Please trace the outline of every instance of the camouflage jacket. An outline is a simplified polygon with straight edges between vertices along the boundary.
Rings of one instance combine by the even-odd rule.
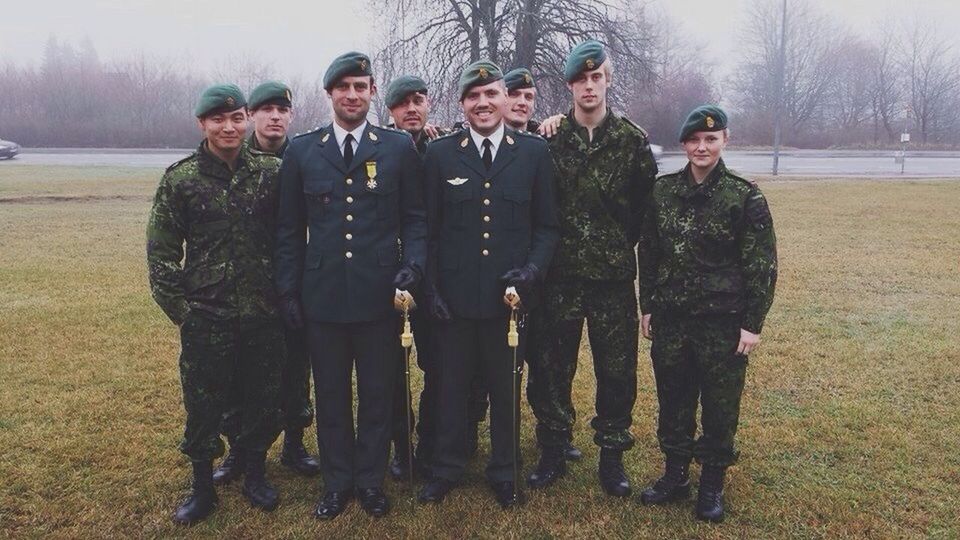
[[[255,133],[248,138],[248,143],[251,149],[258,151],[262,153],[275,156],[282,159],[284,153],[289,144],[289,138],[285,137],[283,143],[277,152],[271,152],[261,147]]]
[[[637,272],[635,247],[647,196],[656,178],[657,168],[646,134],[642,129],[608,109],[605,119],[594,131],[592,142],[588,136],[587,129],[577,124],[572,111],[561,121],[556,135],[549,140],[556,172],[556,186],[561,238],[552,266],[551,276],[562,279],[607,280],[634,280]]]
[[[773,300],[777,274],[776,238],[767,202],[755,184],[730,172],[721,160],[700,186],[691,180],[688,166],[677,173],[665,175],[657,180],[651,196],[639,243],[641,309],[643,313],[666,312],[684,314],[739,314],[743,316],[742,328],[758,334]]]
[[[231,172],[226,164],[208,152],[204,141],[196,152],[168,168],[157,189],[147,228],[147,259],[150,284],[154,299],[172,321],[180,325],[189,310],[198,310],[215,319],[250,320],[269,318],[276,315],[272,260],[279,189],[278,175],[280,160],[272,156],[254,151],[245,143],[239,156],[237,171]]]

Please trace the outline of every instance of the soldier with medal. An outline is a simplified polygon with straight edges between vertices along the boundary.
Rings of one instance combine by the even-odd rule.
[[[295,137],[287,148],[281,169],[281,195],[277,236],[277,289],[281,299],[281,314],[289,327],[305,327],[314,377],[317,424],[324,492],[314,514],[319,519],[332,519],[341,514],[355,494],[366,512],[378,518],[390,510],[383,488],[391,438],[392,394],[398,372],[399,328],[394,302],[397,290],[408,291],[418,283],[425,267],[426,219],[421,190],[422,162],[408,133],[374,126],[365,120],[376,88],[368,56],[352,51],[335,59],[324,75],[324,85],[333,103],[334,121],[326,127]],[[356,431],[353,422],[352,376],[356,367],[358,409]]]

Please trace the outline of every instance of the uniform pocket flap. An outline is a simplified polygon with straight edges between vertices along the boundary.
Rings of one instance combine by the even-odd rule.
[[[515,188],[505,188],[503,192],[503,197],[504,199],[519,203],[523,203],[531,200],[531,193],[526,189],[513,187]]]
[[[330,193],[333,191],[333,180],[323,180],[319,181],[304,182],[303,187],[304,193],[308,195],[320,195]]]
[[[381,248],[378,252],[378,261],[381,266],[393,266],[399,264],[399,247],[396,245]]]
[[[450,187],[444,190],[444,197],[446,201],[455,203],[472,199],[474,196],[472,187],[470,187],[468,183],[460,186]]]
[[[323,258],[322,252],[314,252],[307,255],[305,261],[305,268],[309,270],[319,269]]]
[[[742,290],[742,279],[739,273],[727,272],[722,273],[708,274],[703,276],[702,281],[702,290],[716,292],[737,293]]]
[[[186,276],[185,287],[188,293],[218,284],[224,280],[226,272],[226,262],[221,263],[205,265],[191,269]]]

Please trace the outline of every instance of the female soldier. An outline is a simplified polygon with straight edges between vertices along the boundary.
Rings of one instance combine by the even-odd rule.
[[[640,495],[644,505],[662,504],[688,497],[690,489],[688,471],[691,457],[703,465],[695,516],[699,519],[720,522],[723,518],[723,486],[725,470],[737,460],[734,443],[748,354],[757,346],[764,319],[773,300],[777,269],[774,227],[766,201],[756,184],[729,172],[720,156],[728,140],[727,116],[718,106],[706,105],[692,110],[681,128],[680,139],[690,161],[682,171],[659,178],[653,189],[639,242],[641,319],[642,336],[653,341],[651,351],[659,401],[658,441],[666,459],[665,474]],[[701,423],[702,435],[695,440],[698,399],[702,408]]]

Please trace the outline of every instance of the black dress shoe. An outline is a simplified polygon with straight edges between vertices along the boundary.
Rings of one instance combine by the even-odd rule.
[[[630,496],[632,492],[629,480],[625,472],[622,460],[622,451],[605,448],[601,448],[601,450],[598,473],[601,485],[605,492],[610,495],[618,497],[626,497]]]
[[[225,485],[240,477],[245,472],[245,464],[242,457],[243,451],[237,448],[230,448],[228,455],[222,461],[218,467],[213,472],[212,478],[215,485]]]
[[[542,489],[550,486],[555,483],[558,479],[564,476],[566,472],[566,460],[564,456],[565,448],[561,446],[543,446],[537,468],[528,476],[527,481],[528,486],[533,489]]]
[[[520,506],[524,502],[525,498],[522,492],[514,489],[514,483],[511,481],[492,483],[491,487],[498,503],[504,510]]]
[[[303,430],[289,430],[285,432],[283,448],[281,456],[281,464],[282,464],[301,476],[309,477],[316,476],[321,470],[319,462],[312,456],[307,451],[303,444]]]
[[[381,517],[386,515],[390,509],[389,501],[382,488],[357,488],[357,495],[361,505],[365,512],[373,517]]]
[[[455,486],[454,482],[441,478],[435,478],[426,484],[420,491],[418,495],[418,500],[423,503],[441,503],[445,497]]]
[[[571,443],[566,443],[564,450],[565,459],[569,461],[579,461],[582,459],[583,455],[581,451]]]
[[[331,520],[343,513],[352,497],[352,491],[328,491],[323,496],[321,500],[315,508],[314,514],[317,519],[324,520]]]
[[[193,481],[191,494],[175,509],[174,522],[185,525],[191,525],[204,519],[216,508],[217,498],[212,479],[212,463],[208,461],[193,463]]]

